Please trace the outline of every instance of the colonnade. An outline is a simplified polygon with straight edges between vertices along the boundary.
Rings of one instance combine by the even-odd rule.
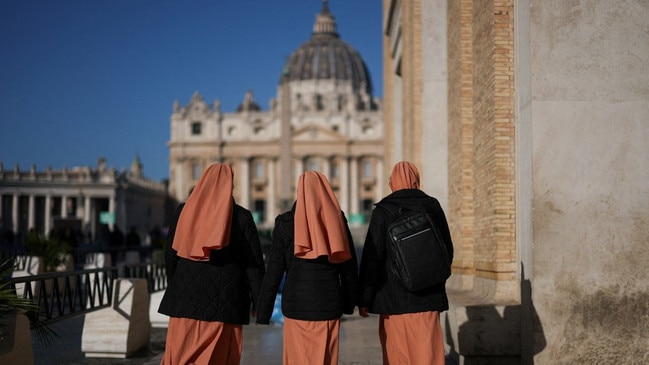
[[[278,171],[280,166],[278,157],[270,156],[237,157],[226,161],[234,167],[235,173],[235,186],[237,203],[254,212],[254,203],[255,197],[259,198],[260,193],[253,191],[258,188],[263,189],[263,198],[265,202],[263,215],[265,220],[261,224],[270,225],[274,222],[274,218],[281,213],[282,199],[295,200],[295,188],[300,175],[306,170],[316,170],[325,174],[329,180],[337,195],[341,208],[348,217],[354,216],[365,213],[362,209],[361,202],[365,200],[379,201],[384,195],[383,185],[381,179],[383,175],[383,162],[381,157],[374,157],[312,156],[292,159],[292,172]],[[176,175],[177,181],[186,184],[192,177],[186,174],[192,169],[178,164]],[[280,188],[284,183],[293,186],[291,197],[281,197]],[[259,162],[263,164],[263,176],[256,176],[256,166]],[[369,192],[362,188],[363,183],[371,180]],[[360,164],[370,163],[368,171]],[[183,185],[182,190],[192,188],[188,185]],[[372,176],[360,176],[367,173]]]
[[[90,233],[94,238],[98,222],[93,219],[97,214],[97,209],[106,209],[98,200],[108,200],[107,212],[115,215],[116,205],[116,199],[114,190],[94,195],[85,194],[76,187],[67,189],[27,188],[23,187],[5,188],[0,191],[2,204],[0,211],[0,219],[3,231],[10,231],[14,233],[25,233],[31,229],[36,229],[39,233],[48,234],[54,227],[54,219],[80,219],[84,233]],[[27,204],[21,203],[21,199],[25,199]],[[50,190],[59,190],[54,193]],[[108,227],[112,229],[112,223]]]

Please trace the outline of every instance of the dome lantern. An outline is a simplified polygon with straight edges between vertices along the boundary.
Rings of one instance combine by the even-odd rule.
[[[312,80],[326,80],[350,82],[352,90],[356,93],[372,95],[372,85],[366,65],[359,53],[351,46],[341,39],[337,31],[335,19],[328,6],[328,2],[324,0],[322,10],[316,16],[311,37],[292,53],[288,59],[281,73],[279,83]]]

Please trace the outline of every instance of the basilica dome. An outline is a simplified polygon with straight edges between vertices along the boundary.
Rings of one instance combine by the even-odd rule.
[[[351,46],[342,40],[337,33],[335,20],[324,1],[322,10],[316,17],[313,33],[310,38],[291,54],[283,70],[280,83],[286,80],[291,81],[316,80],[345,80],[351,82],[353,90],[372,95],[372,86],[368,70],[360,54]]]

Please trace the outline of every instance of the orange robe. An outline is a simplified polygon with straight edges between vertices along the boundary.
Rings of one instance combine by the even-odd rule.
[[[285,317],[283,325],[283,365],[334,365],[338,364],[339,348],[340,319],[317,321],[310,321],[298,320]]]
[[[161,365],[240,365],[243,339],[242,332],[242,325],[237,325],[220,322],[210,322],[184,318],[170,317],[167,334],[165,349]]]
[[[379,335],[383,351],[383,365],[405,364],[412,365],[445,365],[445,354],[439,312],[435,311],[424,312],[395,315],[381,315],[379,322]]]

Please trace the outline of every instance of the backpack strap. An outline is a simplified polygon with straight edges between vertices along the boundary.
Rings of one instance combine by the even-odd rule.
[[[397,205],[392,203],[385,203],[385,202],[380,204],[376,204],[377,207],[381,207],[386,213],[386,215],[389,221],[390,222],[397,218],[401,212],[402,208]],[[392,206],[392,209],[389,207]]]
[[[375,205],[381,207],[384,209],[388,211],[393,219],[397,217],[405,211],[403,210],[410,210],[419,212],[423,213],[427,213],[426,208],[425,210],[423,206],[420,206],[416,209],[407,209],[397,204],[393,203],[385,203],[377,204]],[[392,209],[389,207],[392,206]]]

